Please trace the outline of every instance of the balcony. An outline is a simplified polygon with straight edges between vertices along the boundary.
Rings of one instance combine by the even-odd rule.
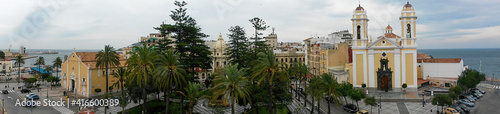
[[[79,83],[84,86],[88,85],[85,83],[87,82],[82,81]]]

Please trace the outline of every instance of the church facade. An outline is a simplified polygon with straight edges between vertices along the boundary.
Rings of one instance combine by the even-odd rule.
[[[366,87],[386,91],[401,88],[403,84],[407,84],[408,88],[417,88],[417,46],[416,41],[417,37],[416,32],[416,24],[417,16],[415,15],[415,11],[411,4],[407,3],[404,6],[399,19],[401,22],[401,36],[396,35],[391,31],[393,30],[391,26],[387,26],[384,32],[381,36],[372,39],[372,37],[368,35],[368,24],[369,20],[366,12],[363,7],[359,6],[355,9],[352,19],[351,18],[353,28],[352,51],[352,63],[348,64],[349,72],[349,82],[355,87],[362,87],[362,84],[366,84]]]

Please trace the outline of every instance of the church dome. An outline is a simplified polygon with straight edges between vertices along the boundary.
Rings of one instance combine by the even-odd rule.
[[[408,1],[407,4],[404,5],[404,8],[412,8],[412,7],[411,3],[410,5]]]
[[[389,24],[386,28],[386,30],[392,30],[392,28]]]
[[[226,48],[226,44],[222,37],[222,35],[220,34],[218,39],[215,43],[214,45],[214,49],[225,49]]]
[[[361,11],[365,9],[359,5],[355,10],[357,11]]]

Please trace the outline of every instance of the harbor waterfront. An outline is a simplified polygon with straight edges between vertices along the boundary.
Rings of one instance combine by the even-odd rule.
[[[480,48],[478,49],[418,49],[419,54],[420,53],[424,53],[431,56],[435,58],[462,58],[464,62],[465,63],[463,64],[468,66],[468,68],[473,69],[479,70],[480,62],[482,67],[482,71],[486,76],[487,78],[491,78],[491,76],[494,76],[495,80],[500,79],[500,48]]]

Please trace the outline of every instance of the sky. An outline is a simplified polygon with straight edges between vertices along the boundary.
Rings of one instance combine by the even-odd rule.
[[[29,49],[101,49],[108,44],[118,48],[125,47],[139,40],[140,36],[146,36],[150,33],[157,33],[153,28],[163,23],[173,23],[169,16],[172,10],[178,8],[173,4],[174,0],[39,0],[0,0],[0,49],[6,49],[10,46],[15,49],[24,46]],[[399,16],[407,0],[273,0],[187,0],[187,13],[196,20],[203,33],[211,35],[204,40],[216,40],[221,33],[225,41],[229,40],[227,36],[229,27],[238,25],[244,27],[248,36],[252,36],[254,31],[251,24],[248,20],[255,17],[263,19],[269,26],[274,27],[279,42],[301,42],[305,39],[316,36],[323,37],[332,32],[343,30],[349,30],[352,34],[352,24],[351,20],[354,9],[360,5],[366,10],[369,20],[369,35],[375,37],[380,36],[387,25],[391,25],[397,35],[401,34]],[[500,0],[410,0],[417,13],[417,41],[419,49],[444,49],[467,48],[500,48],[500,11]],[[269,29],[264,32],[265,36],[273,31]]]

